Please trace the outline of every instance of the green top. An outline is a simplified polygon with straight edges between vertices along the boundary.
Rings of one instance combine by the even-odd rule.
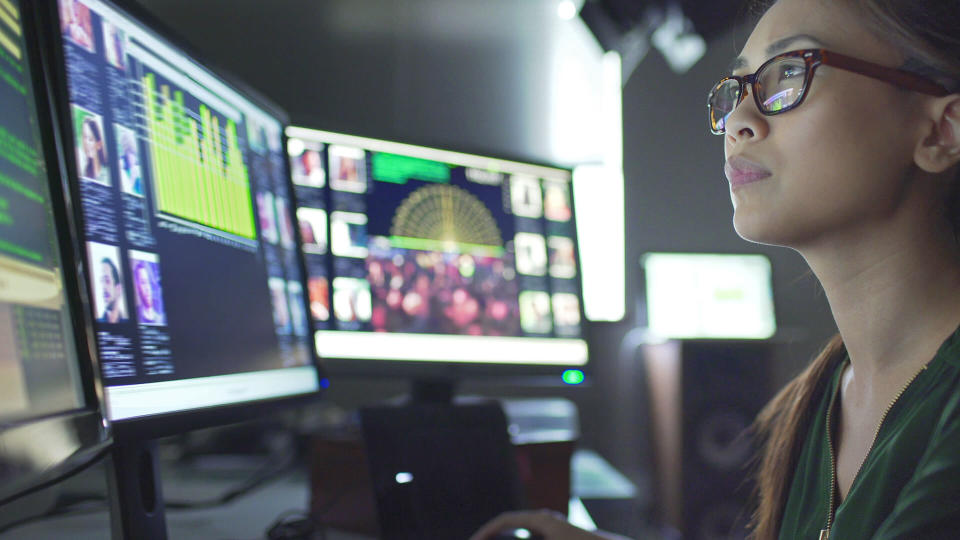
[[[960,539],[960,328],[943,344],[927,367],[909,384],[883,420],[873,447],[867,456],[846,497],[836,508],[828,537],[835,540],[872,539]],[[818,540],[827,526],[833,490],[832,461],[827,430],[827,415],[837,397],[841,375],[847,359],[833,373],[824,396],[818,404],[795,470],[779,536],[780,540]],[[836,427],[836,409],[831,424]]]

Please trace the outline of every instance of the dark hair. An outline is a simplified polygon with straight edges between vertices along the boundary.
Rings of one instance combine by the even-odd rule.
[[[843,359],[845,352],[841,336],[837,333],[804,371],[781,390],[763,409],[751,427],[762,449],[756,459],[755,507],[751,520],[751,540],[772,540],[777,538],[793,475],[801,449],[803,440],[809,428],[815,404],[822,398],[829,376]]]
[[[134,266],[134,274],[138,273],[142,269],[146,271],[149,280],[152,285],[155,280],[155,278],[151,264],[145,261],[141,260],[137,260]]]
[[[103,142],[102,134],[97,122],[93,117],[88,116],[83,121],[83,125],[89,126],[94,137],[98,143],[102,143],[98,151],[98,159],[102,166],[106,163],[106,157]]]
[[[101,258],[101,263],[109,266],[111,274],[115,284],[120,284],[120,279],[119,272],[116,266],[112,260],[108,257]]]
[[[809,428],[814,405],[822,398],[828,379],[846,355],[841,336],[837,334],[805,370],[777,394],[758,416],[752,428],[762,446],[756,460],[755,509],[752,516],[750,539],[755,540],[773,540],[779,535],[783,514],[803,440]],[[960,90],[960,14],[960,0],[845,0],[847,6],[862,14],[864,23],[875,35],[899,48],[905,60],[902,68],[935,80],[954,92]],[[958,169],[945,206],[946,218],[952,223],[955,236],[960,236],[960,171]],[[754,0],[750,6],[751,14],[758,17],[776,2],[769,0]]]

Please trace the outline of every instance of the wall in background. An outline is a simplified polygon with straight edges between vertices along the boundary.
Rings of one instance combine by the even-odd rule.
[[[330,130],[566,165],[595,159],[597,151],[588,140],[576,145],[576,125],[590,125],[592,79],[599,67],[600,49],[590,42],[583,26],[559,20],[552,0],[327,0],[319,3],[296,0],[140,0],[146,7],[191,42],[205,57],[233,72],[286,109],[295,123]],[[796,372],[834,330],[826,302],[801,258],[789,250],[751,245],[738,238],[731,227],[732,210],[722,168],[722,141],[706,131],[705,93],[739,49],[730,35],[713,41],[706,57],[684,76],[674,74],[656,53],[651,53],[626,83],[623,96],[626,209],[628,309],[638,286],[638,257],[647,251],[762,252],[772,257],[780,337],[776,362],[779,382]],[[559,392],[579,403],[583,426],[583,445],[594,448],[634,478],[640,478],[646,445],[638,361],[629,350],[620,355],[620,339],[634,326],[633,312],[622,322],[591,326],[595,380],[594,387]],[[343,381],[333,385],[330,398],[348,408],[399,393],[406,387],[390,382]],[[556,395],[556,391],[466,386],[463,390],[497,394]],[[583,86],[564,97],[557,81]],[[744,391],[771,392],[771,388],[749,388]]]
[[[210,59],[238,76],[284,107],[295,123],[328,130],[491,153],[570,164],[592,159],[591,150],[557,142],[552,127],[571,128],[571,117],[580,125],[591,122],[589,104],[573,104],[572,116],[557,118],[554,111],[592,90],[590,79],[599,77],[600,48],[580,21],[562,21],[556,14],[557,0],[514,1],[510,0],[327,0],[322,2],[237,0],[137,0]],[[583,146],[590,147],[593,139],[585,138]]]

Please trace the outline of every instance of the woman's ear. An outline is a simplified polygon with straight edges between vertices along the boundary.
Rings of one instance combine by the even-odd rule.
[[[932,121],[929,133],[916,147],[914,159],[917,165],[923,170],[930,173],[940,173],[947,170],[960,161],[960,94],[954,94],[937,100],[932,110]]]

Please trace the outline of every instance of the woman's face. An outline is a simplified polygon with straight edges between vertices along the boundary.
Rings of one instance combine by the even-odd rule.
[[[108,263],[101,263],[101,280],[103,299],[108,306],[112,305],[117,299],[117,288],[118,283],[114,280],[113,269]]]
[[[137,285],[142,301],[147,308],[152,307],[152,287],[150,281],[148,272],[144,267],[140,267],[137,272]]]
[[[130,167],[131,166],[138,164],[138,157],[135,148],[135,144],[133,140],[129,137],[124,139],[123,150],[124,148],[124,155],[128,163]]]
[[[98,154],[101,143],[97,139],[89,123],[85,121],[82,126],[82,143],[84,152],[88,159],[95,160],[98,158]]]
[[[818,67],[804,102],[797,109],[775,116],[760,115],[749,87],[745,98],[728,119],[724,148],[729,167],[759,169],[761,180],[731,186],[735,228],[742,237],[759,242],[801,248],[835,234],[855,234],[888,217],[896,209],[913,166],[913,150],[926,125],[920,110],[922,97],[889,84],[828,66]],[[780,0],[763,16],[741,52],[742,67],[733,71],[737,76],[752,73],[765,61],[778,53],[805,48],[822,48],[895,68],[905,60],[893,46],[877,39],[859,20],[859,14],[833,0]]]

